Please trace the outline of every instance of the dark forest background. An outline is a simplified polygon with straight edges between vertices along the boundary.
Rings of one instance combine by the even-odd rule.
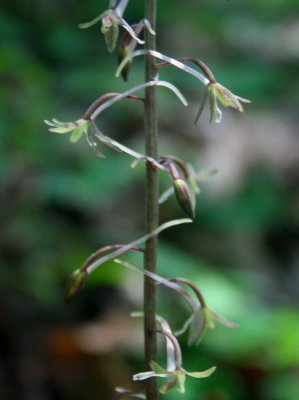
[[[128,317],[131,310],[140,310],[142,301],[142,278],[109,263],[91,276],[86,287],[68,307],[62,302],[65,279],[93,251],[106,244],[127,242],[143,235],[144,195],[144,166],[130,169],[131,158],[104,148],[106,159],[99,159],[83,139],[75,145],[70,144],[67,137],[49,133],[42,120],[54,117],[65,122],[80,118],[91,102],[106,92],[123,91],[143,80],[142,59],[134,61],[128,84],[114,77],[118,56],[106,52],[99,25],[84,31],[78,30],[78,23],[90,20],[107,7],[108,1],[42,0],[36,1],[1,0],[0,13],[0,355],[0,398],[6,400],[81,400],[110,399],[115,386],[135,387],[131,381],[132,374],[143,370],[141,325]],[[184,345],[184,365],[187,370],[202,370],[216,364],[218,371],[206,380],[188,380],[186,397],[191,400],[294,400],[299,398],[298,380],[299,376],[299,246],[299,143],[298,139],[299,77],[299,13],[297,0],[160,0],[158,17],[158,49],[171,56],[200,58],[208,64],[219,81],[238,95],[252,100],[244,114],[225,109],[222,125],[210,125],[207,111],[197,127],[193,123],[203,90],[201,83],[169,67],[161,70],[160,77],[177,85],[187,97],[190,105],[186,110],[165,88],[159,91],[161,154],[174,154],[192,162],[199,172],[217,168],[218,172],[209,182],[202,182],[195,223],[169,230],[160,236],[159,273],[165,277],[183,276],[193,279],[202,290],[212,308],[241,324],[239,329],[231,330],[218,326],[207,334],[199,347],[191,349]],[[107,134],[142,152],[143,148],[142,106],[126,101],[104,112],[99,124]],[[177,329],[188,315],[188,310],[170,290],[159,288],[159,313],[168,317]],[[185,217],[173,198],[161,207],[161,221]],[[143,17],[143,1],[131,0],[124,17],[132,24]],[[166,398],[177,400],[182,396],[173,390]],[[166,188],[169,182],[162,176],[161,188]],[[142,258],[130,258],[140,265]]]

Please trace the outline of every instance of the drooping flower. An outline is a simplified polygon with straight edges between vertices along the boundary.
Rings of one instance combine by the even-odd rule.
[[[77,142],[85,132],[86,135],[90,126],[90,121],[83,118],[73,122],[61,122],[54,118],[50,121],[46,120],[43,121],[49,126],[50,126],[49,131],[52,132],[58,133],[60,134],[71,133],[70,140],[73,143]]]
[[[101,21],[102,24],[101,31],[104,35],[107,48],[108,52],[113,52],[115,48],[118,37],[119,31],[119,26],[122,26],[136,42],[140,44],[144,44],[143,40],[139,39],[131,25],[123,18],[123,14],[127,6],[128,0],[120,0],[117,5],[112,2],[110,2],[108,9],[89,22],[80,24],[79,26],[82,30],[90,27],[96,24]]]
[[[157,377],[166,378],[167,382],[159,389],[160,393],[165,394],[178,385],[178,391],[183,394],[185,391],[185,385],[186,375],[195,378],[203,378],[208,377],[215,371],[216,367],[212,367],[204,371],[196,372],[189,372],[185,370],[182,366],[182,359],[181,350],[178,342],[176,338],[172,333],[161,330],[155,330],[159,333],[162,333],[165,337],[169,339],[172,344],[174,357],[172,362],[167,361],[167,369],[165,369],[158,364],[154,361],[150,362],[151,371],[144,372],[133,375],[133,380],[137,381],[140,380],[144,380],[153,377]]]
[[[244,111],[242,103],[250,103],[251,101],[243,98],[234,94],[228,89],[219,83],[214,81],[206,85],[205,89],[200,106],[199,110],[195,119],[196,124],[202,113],[207,100],[209,97],[210,107],[210,123],[215,122],[220,123],[222,119],[222,112],[218,104],[217,100],[225,107],[230,107],[239,111],[242,112]]]
[[[217,321],[221,324],[228,328],[234,329],[238,327],[238,324],[228,320],[218,314],[210,309],[206,306],[200,305],[192,314],[186,321],[181,329],[174,333],[179,336],[184,333],[189,328],[187,343],[190,346],[199,344],[203,337],[207,329],[215,329],[215,321]]]
[[[155,362],[151,361],[150,365],[152,369],[152,371],[145,372],[134,375],[133,380],[137,381],[138,380],[144,380],[153,377],[159,377],[166,378],[167,382],[159,389],[160,393],[165,394],[167,393],[177,385],[179,386],[178,391],[183,394],[185,391],[185,385],[186,375],[195,378],[203,378],[208,377],[216,370],[216,366],[200,372],[189,372],[185,370],[185,369],[181,367],[177,367],[174,371],[170,371],[166,370],[159,365]]]

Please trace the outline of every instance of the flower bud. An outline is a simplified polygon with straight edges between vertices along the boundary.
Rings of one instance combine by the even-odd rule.
[[[184,179],[178,178],[179,179],[174,179],[173,183],[176,197],[179,203],[182,208],[190,218],[194,219],[195,217],[195,197],[194,193],[191,189],[190,187]]]
[[[77,269],[72,273],[67,282],[64,295],[64,299],[65,303],[69,303],[72,299],[79,291],[85,284],[88,275],[86,271],[84,270]]]

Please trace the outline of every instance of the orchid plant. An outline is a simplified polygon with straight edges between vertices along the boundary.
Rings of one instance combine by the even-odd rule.
[[[130,0],[110,0],[106,9],[89,22],[80,24],[80,28],[85,29],[100,23],[108,51],[112,52],[117,48],[120,26],[125,30],[119,44],[118,53],[119,66],[116,72],[116,77],[122,76],[127,81],[134,58],[145,55],[145,64],[146,78],[144,82],[122,93],[107,93],[100,96],[90,105],[84,113],[72,122],[61,122],[55,118],[45,121],[51,132],[70,135],[70,143],[76,143],[83,136],[99,157],[105,157],[102,149],[106,146],[118,152],[124,153],[133,158],[132,168],[143,161],[146,167],[146,235],[128,244],[118,244],[108,245],[97,250],[87,258],[80,268],[76,269],[68,280],[65,291],[65,302],[69,303],[85,285],[89,275],[109,260],[113,260],[116,264],[144,275],[144,311],[140,313],[133,313],[133,317],[143,317],[145,336],[145,356],[146,372],[140,372],[133,375],[133,381],[148,381],[144,392],[117,387],[113,399],[131,398],[157,400],[158,394],[154,377],[163,378],[167,381],[159,390],[162,395],[177,387],[180,393],[185,393],[185,377],[206,378],[216,371],[214,366],[200,372],[189,372],[183,368],[182,353],[178,337],[188,330],[187,344],[191,346],[199,344],[207,330],[215,328],[215,321],[233,329],[238,325],[227,320],[208,307],[201,292],[192,281],[182,277],[165,278],[156,273],[157,236],[166,229],[185,223],[189,223],[196,218],[196,198],[200,193],[199,183],[212,177],[215,171],[196,172],[191,164],[174,155],[159,155],[158,146],[158,126],[156,92],[158,88],[165,87],[175,95],[185,107],[189,104],[178,88],[168,81],[158,79],[157,71],[164,67],[172,66],[196,78],[204,87],[195,121],[197,124],[208,100],[210,109],[210,122],[221,123],[222,115],[218,102],[224,107],[230,107],[240,112],[244,112],[242,103],[250,103],[245,99],[236,95],[216,80],[214,74],[203,61],[192,58],[183,58],[175,59],[156,50],[156,16],[157,0],[145,0],[145,15],[139,22],[131,24],[123,18]],[[144,105],[145,134],[145,155],[130,148],[102,132],[97,121],[104,110],[125,99],[133,100]],[[190,306],[191,314],[180,330],[173,331],[171,324],[162,317],[157,315],[155,309],[157,285],[162,285],[176,291]],[[170,221],[159,225],[158,221],[158,207],[172,195],[175,195],[178,203],[189,218]],[[166,369],[156,362],[155,344],[157,333],[165,338],[167,359]],[[129,251],[136,251],[144,254],[144,269],[117,257]],[[170,177],[171,185],[164,193],[158,194],[158,171]],[[193,291],[194,296],[184,289],[184,285]],[[139,45],[144,45],[143,49],[135,49]],[[144,95],[135,95],[144,90]],[[140,38],[144,32],[144,39]]]

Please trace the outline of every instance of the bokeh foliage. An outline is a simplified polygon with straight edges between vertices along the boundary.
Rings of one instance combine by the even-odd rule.
[[[143,79],[142,62],[134,62],[129,84],[115,79],[116,57],[107,53],[99,27],[81,32],[76,25],[97,15],[106,4],[96,1],[36,1],[2,0],[0,11],[0,140],[1,287],[0,304],[4,311],[0,322],[3,362],[0,367],[5,377],[1,394],[5,399],[27,398],[33,393],[47,394],[52,399],[93,399],[96,394],[91,379],[74,385],[64,386],[52,371],[36,376],[32,365],[42,365],[46,358],[44,340],[55,327],[92,320],[118,305],[117,296],[125,290],[134,291],[136,287],[128,285],[128,274],[111,264],[92,276],[84,293],[67,309],[62,303],[64,279],[93,251],[102,245],[132,240],[143,233],[143,166],[131,171],[129,158],[105,149],[106,159],[98,159],[84,141],[72,146],[64,137],[49,134],[42,120],[54,117],[65,121],[79,118],[94,99],[107,91],[121,91]],[[241,181],[228,193],[215,191],[217,181],[202,185],[203,193],[198,201],[196,224],[162,234],[159,257],[160,273],[165,276],[183,275],[196,281],[214,309],[239,322],[242,327],[232,332],[220,327],[208,335],[197,350],[185,348],[185,363],[189,370],[216,364],[219,371],[204,382],[188,382],[188,399],[225,400],[231,399],[292,400],[298,398],[299,325],[298,302],[298,171],[298,157],[290,166],[259,157],[248,163],[243,159]],[[250,118],[237,121],[250,138],[252,121],[256,118],[276,116],[291,125],[297,122],[299,76],[298,71],[299,53],[294,31],[298,32],[298,0],[238,0],[188,1],[190,8],[182,1],[160,0],[158,35],[160,50],[176,57],[189,55],[203,58],[213,70],[217,78],[235,92],[254,101],[248,112]],[[212,130],[205,121],[199,128],[193,128],[192,119],[202,91],[191,79],[169,68],[160,74],[185,90],[193,111],[182,121],[184,110],[162,89],[159,96],[161,121],[161,151],[182,153],[200,168],[218,167],[221,180],[221,164],[204,165],[205,154],[211,143],[204,132]],[[104,113],[100,123],[106,133],[142,151],[142,106],[125,102]],[[161,310],[179,326],[187,312],[181,303],[182,315],[172,315],[176,297],[165,289],[165,294],[161,289]],[[128,376],[141,364],[140,356],[127,350],[115,358],[125,360]],[[125,17],[133,23],[142,17],[143,2],[132,0]],[[177,218],[181,211],[171,199],[161,210],[161,219]],[[264,146],[272,147],[271,127],[265,130]],[[97,376],[97,367],[92,360],[88,366],[91,376]],[[72,380],[88,375],[81,371],[72,371]],[[230,127],[214,127],[219,138]],[[112,394],[108,384],[100,397]],[[167,398],[176,399],[180,396],[172,393]]]

